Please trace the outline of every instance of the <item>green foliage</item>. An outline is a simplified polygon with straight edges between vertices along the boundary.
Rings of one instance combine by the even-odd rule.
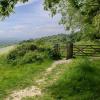
[[[76,33],[68,35],[62,34],[51,36],[45,37],[38,39],[34,40],[30,40],[21,42],[18,46],[7,55],[6,59],[7,63],[14,64],[12,65],[21,64],[31,63],[35,62],[33,63],[38,62],[43,62],[43,59],[50,59],[48,58],[55,60],[61,59],[63,55],[65,58],[66,54],[67,56],[65,48],[62,47],[65,47],[66,44],[69,39],[70,38],[74,43],[78,42],[82,43],[82,44],[86,44],[86,41],[86,40],[90,41],[83,33],[77,32]],[[54,47],[55,45],[55,44],[59,44],[60,45],[56,47],[58,48]],[[87,42],[88,44],[92,44],[91,43],[91,42]],[[83,41],[83,42],[81,42],[80,41],[80,40]],[[94,44],[96,43],[94,42],[92,42]],[[62,48],[60,51],[60,47]],[[84,40],[85,42],[85,43],[84,42]]]
[[[49,53],[50,58],[53,58],[51,59],[56,60],[61,59],[60,47],[59,44],[55,44],[55,47],[54,45],[53,49],[50,50]]]
[[[89,37],[87,38],[95,39],[97,37],[98,39],[98,34],[100,34],[100,29],[99,31],[100,27],[100,0],[59,0],[56,2],[53,0],[45,0],[45,6],[46,10],[50,10],[53,14],[60,13],[61,13],[62,17],[60,23],[61,24],[63,24],[66,30],[71,30],[73,34],[77,29],[80,29],[80,33],[87,34],[85,35]],[[88,24],[88,28],[87,26]],[[87,30],[89,31],[86,31]]]
[[[50,50],[49,53],[49,57],[54,60],[62,59],[61,58],[61,56],[60,51]]]
[[[53,96],[55,100],[90,100],[88,99],[93,100],[99,100],[100,98],[99,94],[100,92],[100,72],[99,74],[100,68],[99,69],[100,64],[99,61],[91,62],[86,59],[87,60],[81,59],[79,59],[73,62],[73,63],[69,65],[69,67],[61,77],[52,85],[47,89],[51,92],[51,96]]]
[[[31,51],[34,51],[38,48],[36,46],[32,44],[26,44],[28,43],[20,45],[18,47],[13,50],[7,55],[7,59],[6,59],[8,63],[18,64],[16,63],[19,62],[20,62],[23,56],[24,58],[25,54]],[[27,59],[28,59],[28,58],[27,57]]]
[[[45,55],[44,57],[43,53],[41,53],[34,51],[36,52],[29,52],[25,54],[23,58],[22,58],[20,62],[21,64],[34,63],[39,63],[43,62],[44,58],[45,60]]]
[[[23,2],[23,3],[29,0],[0,0],[0,16],[4,18],[4,17],[9,16],[11,12],[14,12],[15,5],[19,2]]]
[[[61,58],[61,55],[59,50],[53,49],[53,46],[57,43],[61,45],[65,44],[67,40],[66,39],[67,35],[63,34],[58,34],[60,35],[56,35],[42,38],[34,40],[22,41],[24,42],[19,43],[19,44],[15,49],[10,52],[9,53],[6,58],[7,63],[14,64],[12,65],[21,64],[31,63],[35,62],[33,63],[38,62],[43,62],[45,58],[46,59],[54,59],[56,60]]]
[[[21,100],[54,100],[52,97],[46,94],[43,94],[45,95],[34,97],[26,97]]]
[[[14,65],[19,64],[23,64],[32,63],[39,62],[43,62],[44,59],[46,59],[46,54],[45,56],[46,50],[43,48],[39,48],[34,45],[30,43],[24,43],[20,45],[9,53],[6,58],[8,64],[9,63]]]

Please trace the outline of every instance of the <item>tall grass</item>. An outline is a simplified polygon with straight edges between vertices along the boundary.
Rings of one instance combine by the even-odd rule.
[[[48,88],[48,89],[51,94],[55,99],[56,100],[100,100],[100,65],[99,61],[95,61],[91,62],[87,59],[77,59],[79,60],[75,60],[70,66],[69,64],[69,67],[65,72],[59,79],[59,80],[54,83],[56,84],[54,84]]]

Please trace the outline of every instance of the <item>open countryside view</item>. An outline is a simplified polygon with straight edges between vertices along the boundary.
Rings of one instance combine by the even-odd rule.
[[[100,0],[0,0],[0,100],[100,100]]]

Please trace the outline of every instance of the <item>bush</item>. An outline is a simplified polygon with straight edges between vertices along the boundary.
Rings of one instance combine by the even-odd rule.
[[[27,50],[25,51],[29,50],[33,51],[37,49],[37,46],[31,43],[25,43],[21,45],[17,48],[20,50],[25,49],[23,50]]]
[[[36,62],[41,62],[44,61],[42,60],[46,58],[50,58],[56,60],[57,60],[61,58],[60,52],[54,49],[55,50],[51,50],[50,47],[42,46],[44,47],[38,47],[35,45],[31,43],[24,43],[19,45],[7,55],[6,59],[7,63],[15,65],[18,64],[24,64]]]
[[[12,53],[12,55],[10,54],[7,58],[7,63],[14,65],[19,64],[23,64],[36,63],[42,63],[44,60],[46,56],[42,53],[37,51],[31,52],[33,51],[28,51],[30,52],[26,52],[23,56],[19,56],[19,57],[15,55],[14,57]],[[9,58],[8,59],[8,57],[9,57]]]
[[[34,45],[32,44],[23,44],[21,45],[20,45],[9,53],[6,58],[8,59],[6,59],[8,63],[12,63],[18,61],[18,59],[22,59],[23,56],[24,58],[24,56],[27,52],[34,51],[38,48]]]
[[[61,55],[60,52],[55,52],[55,50],[49,50],[48,55],[51,59],[56,60],[61,59]]]
[[[25,54],[20,63],[22,64],[33,63],[34,61],[34,63],[38,62],[39,63],[43,62],[43,61],[45,58],[43,54],[35,51],[33,52],[29,52]]]

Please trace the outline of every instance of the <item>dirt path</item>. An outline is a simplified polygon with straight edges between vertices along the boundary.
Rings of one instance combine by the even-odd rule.
[[[46,79],[48,76],[49,75],[52,73],[53,69],[55,69],[57,66],[58,65],[66,63],[70,63],[72,61],[70,60],[58,60],[60,61],[55,61],[50,68],[46,69],[46,70],[42,76],[42,78],[36,80],[37,86],[33,86],[26,88],[22,90],[17,91],[13,91],[11,95],[6,98],[5,100],[20,100],[25,97],[30,97],[37,96],[41,96],[42,94],[41,90],[42,92],[42,89],[38,87],[38,83],[40,86],[40,84],[44,84],[45,81],[46,83]]]

